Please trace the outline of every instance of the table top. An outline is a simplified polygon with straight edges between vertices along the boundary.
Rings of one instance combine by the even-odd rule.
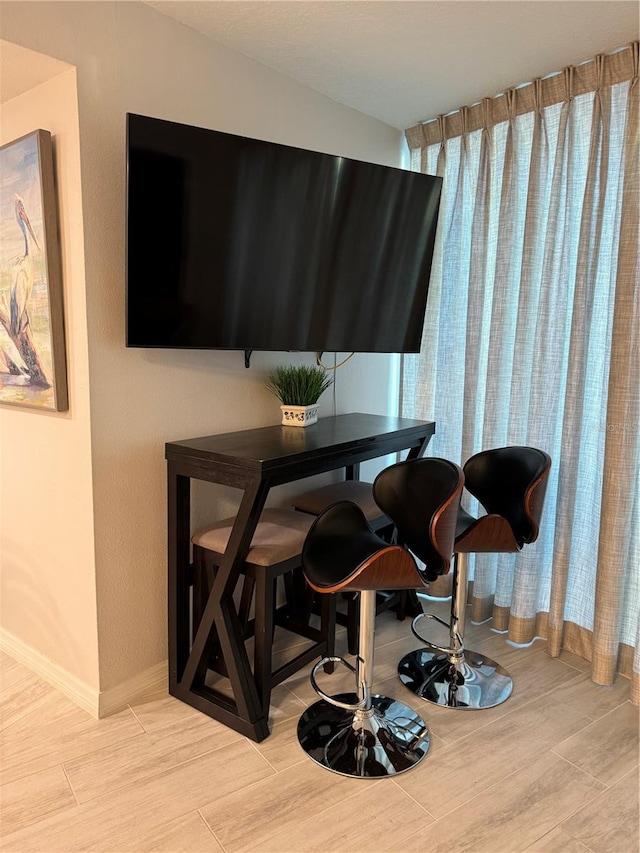
[[[360,452],[366,456],[367,445],[371,445],[372,457],[380,454],[381,445],[389,443],[393,445],[388,452],[408,447],[436,431],[434,422],[369,414],[353,413],[318,419],[317,423],[307,427],[296,427],[279,425],[169,442],[165,446],[165,459],[179,461],[188,458],[209,463],[220,463],[265,471],[294,463],[322,457],[329,452],[333,454]]]

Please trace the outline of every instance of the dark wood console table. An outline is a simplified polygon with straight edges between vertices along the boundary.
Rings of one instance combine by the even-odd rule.
[[[358,479],[360,462],[408,449],[408,458],[420,457],[435,431],[434,422],[363,414],[349,414],[324,418],[308,428],[275,426],[171,442],[165,448],[168,479],[168,571],[169,687],[170,694],[258,742],[269,735],[267,720],[262,710],[244,643],[233,592],[270,487],[345,467],[347,479]],[[191,645],[189,596],[191,523],[190,512],[190,478],[208,481],[241,489],[243,495],[225,555],[217,575],[199,627]],[[230,682],[233,699],[206,685],[207,645],[212,631],[217,634]]]

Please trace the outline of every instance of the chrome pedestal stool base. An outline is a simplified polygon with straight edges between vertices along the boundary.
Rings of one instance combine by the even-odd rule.
[[[426,646],[409,653],[398,664],[398,675],[403,684],[417,696],[434,704],[450,708],[475,710],[494,707],[507,700],[513,691],[513,680],[506,670],[497,662],[479,653],[465,649],[463,639],[466,604],[468,568],[468,553],[456,553],[454,565],[450,623],[446,622],[437,615],[424,613],[415,617],[411,626],[412,633]],[[424,620],[430,620],[448,628],[450,646],[441,646],[431,642],[417,631],[417,625]]]
[[[409,770],[426,756],[430,743],[430,735],[427,725],[417,713],[402,703],[388,697],[372,695],[370,709],[351,711],[337,707],[324,700],[318,701],[304,712],[298,723],[298,738],[302,747],[315,762],[341,775],[359,778],[393,776]],[[349,704],[358,703],[356,694],[340,694],[333,699]]]
[[[359,649],[355,667],[341,657],[322,658],[312,669],[310,679],[312,686],[321,699],[306,710],[300,718],[297,731],[299,743],[310,758],[320,765],[332,771],[349,777],[366,778],[392,776],[409,770],[426,756],[430,743],[430,735],[426,723],[414,710],[390,697],[372,695],[376,596],[375,590],[361,590]],[[325,663],[339,663],[353,673],[357,692],[331,696],[322,690],[316,680],[316,675]]]
[[[437,651],[419,649],[406,655],[398,664],[398,674],[404,685],[416,695],[427,701],[443,706],[460,709],[479,709],[495,707],[508,699],[512,692],[513,682],[507,671],[497,662],[476,652],[465,650],[459,658]]]

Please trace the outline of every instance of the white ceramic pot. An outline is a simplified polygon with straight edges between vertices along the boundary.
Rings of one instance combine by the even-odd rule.
[[[307,406],[281,405],[282,425],[301,427],[307,427],[317,422],[319,405],[317,404]]]

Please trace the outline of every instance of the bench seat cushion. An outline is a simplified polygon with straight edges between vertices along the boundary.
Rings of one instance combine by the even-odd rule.
[[[318,515],[328,506],[342,500],[350,500],[358,505],[369,522],[383,518],[384,514],[374,500],[371,483],[355,480],[346,480],[341,482],[322,487],[299,495],[292,502],[293,507],[302,512]]]
[[[266,508],[263,512],[254,534],[246,562],[262,566],[272,566],[300,555],[304,541],[314,519],[307,515],[290,509]],[[227,546],[235,518],[226,518],[198,531],[192,537],[192,543],[222,556]]]

